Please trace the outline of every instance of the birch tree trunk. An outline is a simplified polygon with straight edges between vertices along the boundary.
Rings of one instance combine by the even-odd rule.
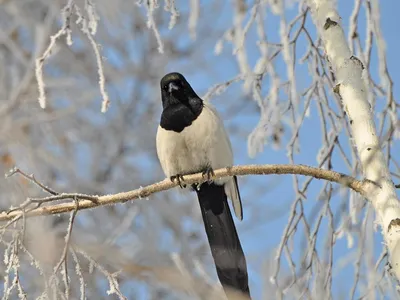
[[[317,28],[324,45],[325,52],[336,78],[337,85],[334,90],[341,97],[343,108],[347,115],[351,130],[354,145],[357,151],[365,179],[371,181],[368,191],[368,199],[372,204],[375,210],[377,222],[381,227],[385,243],[389,250],[391,265],[399,281],[400,279],[400,203],[397,198],[396,192],[377,134],[373,116],[372,105],[368,102],[367,89],[363,80],[363,76],[367,76],[362,61],[358,58],[353,56],[347,43],[341,23],[341,19],[334,6],[334,1],[326,0],[309,0],[312,11],[313,20]]]

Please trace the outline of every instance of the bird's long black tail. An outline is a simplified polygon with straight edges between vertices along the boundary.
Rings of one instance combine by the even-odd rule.
[[[226,293],[232,292],[232,288],[250,297],[248,283],[248,277],[245,257],[238,237],[237,233],[227,201],[227,197],[224,190],[224,186],[220,186],[213,183],[205,183],[201,185],[197,192],[201,210],[205,228],[219,279]]]

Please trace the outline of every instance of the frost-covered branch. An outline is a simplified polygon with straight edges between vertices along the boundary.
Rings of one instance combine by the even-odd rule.
[[[80,29],[87,38],[94,52],[98,69],[99,82],[99,86],[102,99],[101,112],[105,113],[110,105],[110,102],[108,94],[106,90],[106,82],[104,72],[103,59],[100,52],[100,47],[96,42],[92,36],[96,33],[98,17],[93,3],[88,0],[85,1],[85,10],[87,16],[84,15],[78,5],[73,0],[69,0],[63,9],[61,13],[63,25],[58,31],[58,32],[50,37],[50,41],[46,49],[40,57],[36,59],[35,73],[38,86],[39,96],[38,100],[41,108],[46,108],[47,103],[45,88],[45,82],[43,76],[43,70],[45,62],[51,55],[55,48],[57,42],[61,37],[65,36],[67,45],[71,46],[73,42],[71,35],[71,20],[72,16],[76,16],[76,24],[80,25]]]
[[[170,189],[177,186],[178,182],[173,182],[168,179],[134,190],[110,195],[99,196],[69,193],[62,193],[43,198],[29,199],[20,206],[21,210],[15,209],[0,214],[0,221],[15,221],[24,215],[24,217],[55,214],[69,212],[77,209],[77,205],[75,201],[51,205],[44,207],[36,207],[32,210],[26,211],[28,204],[33,204],[43,203],[66,199],[80,199],[79,204],[79,210],[93,208],[99,206],[121,203],[131,200],[146,198],[152,194]],[[338,183],[348,187],[364,196],[368,186],[374,185],[367,181],[360,181],[354,178],[338,172],[301,165],[247,165],[245,166],[237,166],[215,170],[215,179],[229,176],[260,175],[264,175],[275,174],[279,175],[286,174],[294,174],[303,175]],[[207,180],[201,172],[196,174],[183,176],[185,184],[201,183]]]
[[[38,86],[39,96],[38,100],[41,108],[43,109],[46,108],[46,104],[45,83],[43,77],[43,69],[46,59],[48,59],[55,47],[57,40],[61,38],[62,36],[66,35],[68,43],[72,43],[71,36],[70,23],[70,19],[73,5],[73,1],[69,0],[65,7],[62,10],[63,24],[60,30],[55,34],[51,36],[49,44],[46,49],[40,57],[36,59],[36,65],[35,70],[36,78]]]
[[[397,198],[394,186],[378,139],[370,103],[368,102],[367,91],[363,80],[366,70],[360,60],[352,55],[348,45],[341,25],[340,17],[336,11],[332,1],[326,0],[309,1],[312,8],[313,17],[323,41],[326,53],[335,74],[337,83],[335,90],[341,97],[344,110],[348,116],[354,143],[362,166],[364,177],[378,184],[367,194],[377,214],[377,221],[382,227],[382,233],[391,258],[391,262],[398,279],[400,279],[400,203]]]

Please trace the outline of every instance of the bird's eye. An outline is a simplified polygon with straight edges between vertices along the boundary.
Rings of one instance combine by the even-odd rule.
[[[163,87],[163,88],[166,92],[168,89],[168,85],[166,83]]]

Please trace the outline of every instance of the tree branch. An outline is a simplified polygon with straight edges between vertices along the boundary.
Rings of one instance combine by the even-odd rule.
[[[215,170],[215,179],[229,176],[260,175],[264,175],[275,174],[279,175],[286,174],[297,174],[335,182],[350,188],[366,197],[366,181],[360,181],[350,176],[333,171],[321,169],[303,165],[245,165],[243,166],[237,166]],[[177,186],[178,182],[172,182],[168,179],[143,187],[131,191],[108,195],[100,196],[69,193],[62,193],[42,198],[35,198],[33,203],[55,201],[65,199],[79,199],[79,210],[87,209],[101,206],[119,203],[123,203],[130,200],[145,198],[152,194],[170,189]],[[25,214],[25,217],[44,215],[58,214],[72,211],[76,209],[76,202],[72,200],[71,202],[50,205],[43,207],[37,207],[25,212],[26,204],[22,203],[20,209],[13,209],[7,212],[4,211],[0,213],[0,221],[15,221]],[[196,174],[182,176],[186,184],[200,183],[206,181],[201,172]]]

